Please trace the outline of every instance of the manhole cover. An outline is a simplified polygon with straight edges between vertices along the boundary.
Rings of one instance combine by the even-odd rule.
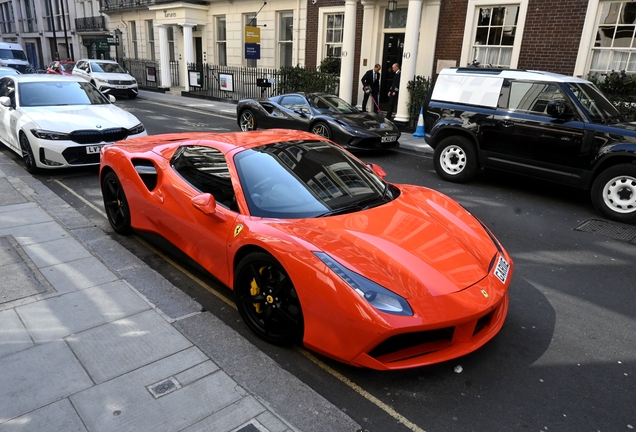
[[[629,242],[636,242],[636,227],[629,227],[602,220],[591,219],[582,223],[574,229],[578,231],[588,232],[612,238],[618,240]]]

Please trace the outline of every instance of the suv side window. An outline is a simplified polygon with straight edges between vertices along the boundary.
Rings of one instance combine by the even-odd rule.
[[[569,105],[568,101],[558,84],[554,83],[538,82],[511,81],[510,85],[508,103],[508,109],[532,114],[547,115],[547,106],[550,101],[560,101]]]

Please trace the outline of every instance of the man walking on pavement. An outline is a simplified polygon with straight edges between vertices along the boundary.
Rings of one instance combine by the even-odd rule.
[[[367,71],[362,78],[361,81],[363,85],[364,95],[362,103],[362,111],[365,112],[367,111],[366,106],[370,95],[372,98],[372,104],[373,112],[377,113],[379,108],[378,109],[379,100],[378,98],[380,86],[380,74],[379,72],[381,68],[381,64],[376,64],[373,69]]]
[[[394,74],[391,86],[388,93],[389,99],[389,107],[385,118],[392,120],[392,115],[394,110],[397,105],[399,88],[400,84],[400,66],[397,62],[392,65],[392,69],[394,72]]]

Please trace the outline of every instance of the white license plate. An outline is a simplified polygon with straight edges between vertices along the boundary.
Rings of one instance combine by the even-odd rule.
[[[94,154],[99,153],[102,147],[103,146],[97,145],[95,146],[87,146],[86,149],[87,154]]]
[[[501,255],[494,270],[494,272],[495,276],[503,283],[505,284],[509,272],[510,266],[510,265]]]
[[[118,85],[114,87],[117,89],[125,89],[128,87],[123,85],[122,85]]]
[[[381,138],[381,142],[392,142],[397,141],[397,136],[395,135],[391,135],[393,136],[385,136]]]

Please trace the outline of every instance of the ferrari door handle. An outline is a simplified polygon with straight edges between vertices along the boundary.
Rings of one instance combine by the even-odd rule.
[[[159,203],[163,204],[164,202],[164,198],[162,193],[161,190],[157,190],[156,194],[155,192],[155,197]]]

